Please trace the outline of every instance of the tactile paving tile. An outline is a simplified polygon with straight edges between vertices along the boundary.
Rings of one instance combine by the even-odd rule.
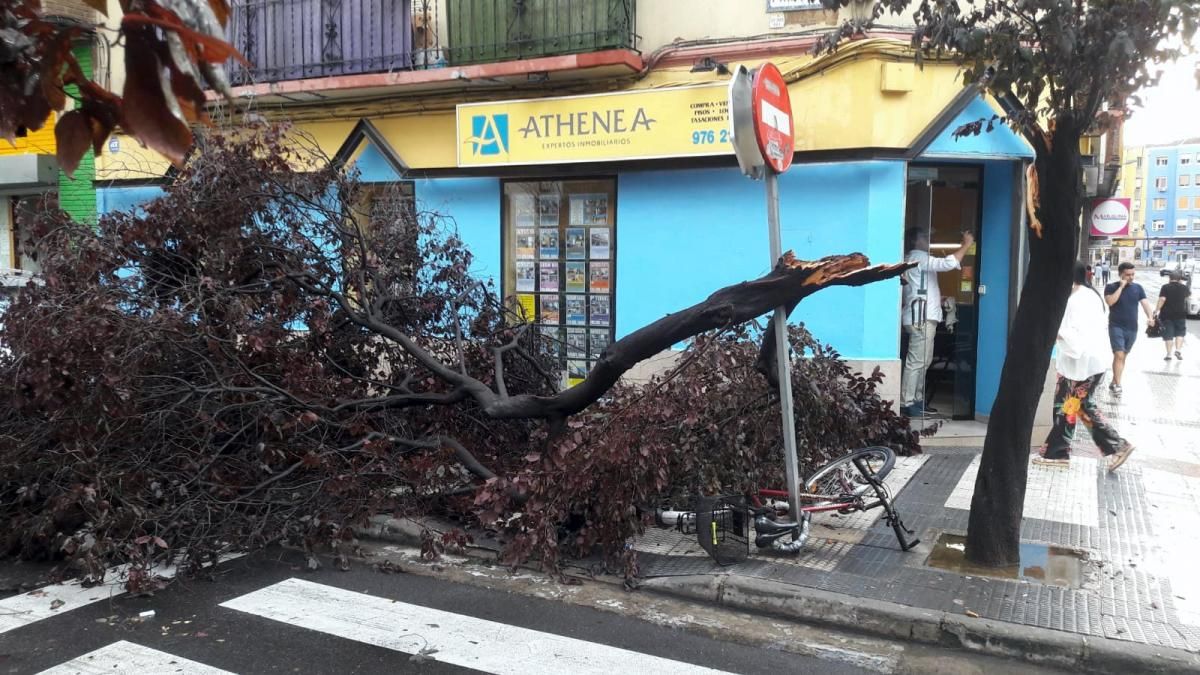
[[[1025,517],[1092,527],[1097,527],[1097,490],[1096,486],[1097,460],[1085,457],[1075,457],[1067,467],[1046,467],[1030,463],[1028,471],[1024,508]],[[946,508],[969,511],[981,460],[977,456],[966,469],[944,504]]]
[[[643,536],[633,538],[630,543],[634,549],[640,552],[669,556],[707,557],[709,555],[700,546],[696,534],[685,534],[676,530],[672,530],[661,528],[647,528]]]

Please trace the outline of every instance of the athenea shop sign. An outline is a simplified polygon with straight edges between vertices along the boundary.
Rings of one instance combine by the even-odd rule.
[[[726,85],[722,84],[594,95],[457,105],[458,165],[463,167],[608,161],[731,154]]]

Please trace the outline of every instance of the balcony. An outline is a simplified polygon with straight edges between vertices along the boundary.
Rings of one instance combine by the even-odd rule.
[[[234,0],[228,37],[252,65],[232,64],[230,72],[233,85],[251,85],[342,76],[392,73],[505,62],[615,50],[635,50],[635,0]]]

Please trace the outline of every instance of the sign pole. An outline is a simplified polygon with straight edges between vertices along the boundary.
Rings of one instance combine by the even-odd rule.
[[[799,493],[803,488],[799,477],[790,364],[790,349],[787,326],[787,308],[781,306],[774,309],[774,325],[776,360],[782,416],[782,430],[790,517],[795,523],[800,521]],[[778,174],[773,168],[765,167],[765,179],[771,263],[772,269],[782,257],[782,247],[780,230]]]
[[[775,268],[783,255],[780,228],[778,175],[789,168],[793,160],[795,144],[791,102],[787,83],[776,66],[768,62],[751,72],[743,64],[736,67],[729,83],[730,137],[739,166],[744,174],[753,179],[765,178],[771,267]],[[790,348],[787,326],[787,307],[777,307],[773,314],[775,353],[782,418],[782,433],[789,501],[789,515],[795,524],[801,523],[800,494],[804,489],[799,475],[791,377]]]

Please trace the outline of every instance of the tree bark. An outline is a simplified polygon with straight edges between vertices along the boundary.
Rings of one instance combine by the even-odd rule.
[[[870,261],[861,253],[826,257],[818,261],[798,261],[789,250],[780,260],[772,271],[761,278],[720,289],[702,302],[658,320],[613,343],[606,351],[583,382],[552,397],[531,396],[527,395],[493,399],[482,406],[491,418],[538,418],[561,419],[581,411],[605,393],[626,372],[636,364],[702,332],[739,324],[757,318],[779,306],[793,307],[805,297],[831,285],[858,286],[897,276],[910,266],[906,263],[868,267]]]
[[[1005,566],[1018,563],[1021,526],[1031,440],[1036,411],[1057,333],[1072,287],[1073,266],[1077,259],[1082,192],[1078,125],[1060,118],[1053,134],[1035,162],[1040,199],[1031,222],[1029,267],[1012,327],[997,397],[990,418],[971,505],[965,554],[972,563],[988,566]]]

